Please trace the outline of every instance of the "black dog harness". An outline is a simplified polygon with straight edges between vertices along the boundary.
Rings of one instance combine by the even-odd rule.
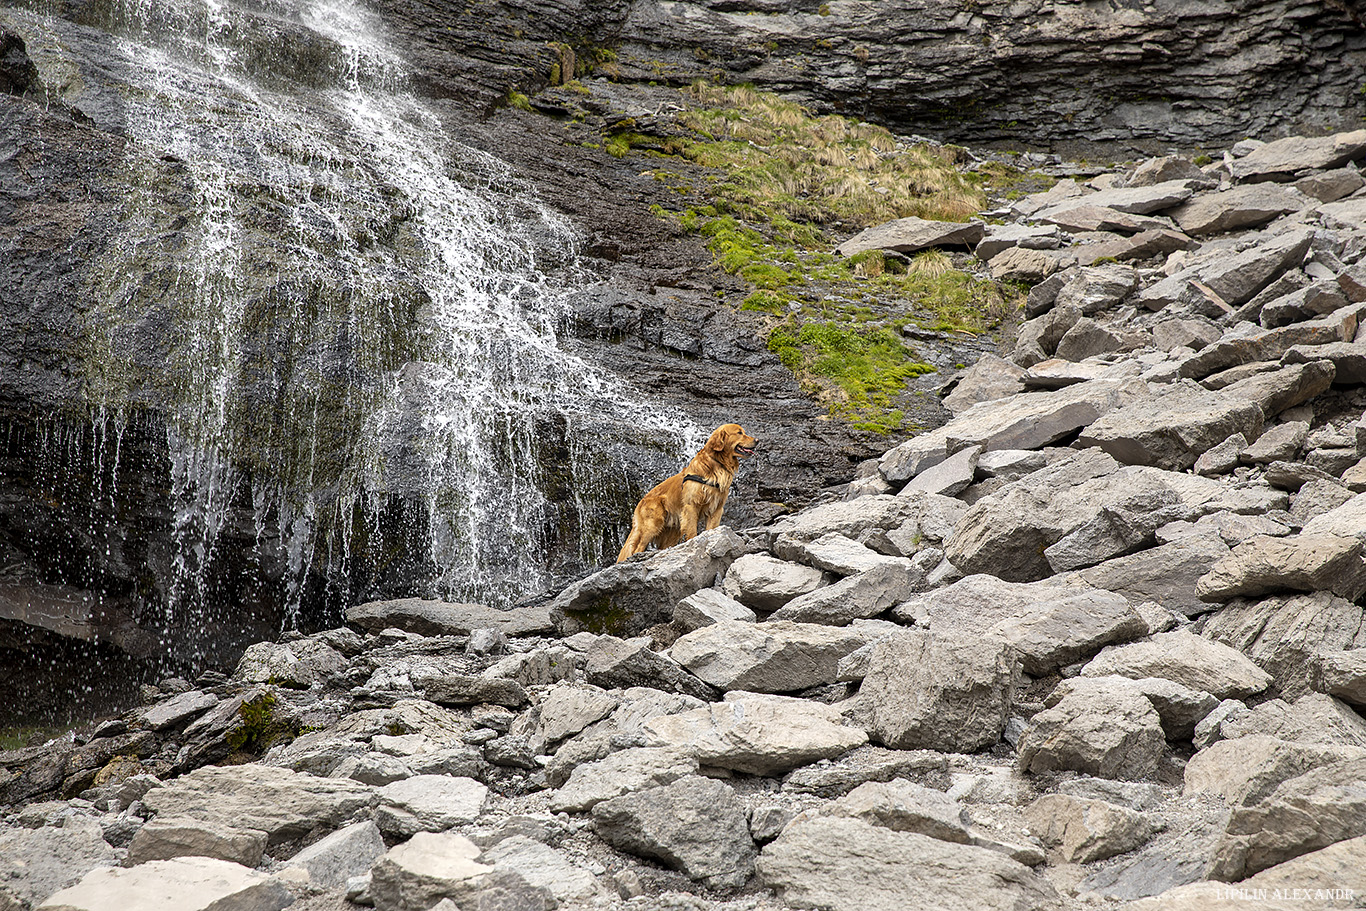
[[[691,481],[698,482],[720,491],[721,488],[719,484],[704,477],[692,474],[684,476],[684,482]]]

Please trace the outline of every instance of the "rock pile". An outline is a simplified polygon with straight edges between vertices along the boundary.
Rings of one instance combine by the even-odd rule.
[[[739,533],[727,528],[596,573],[540,604],[499,613],[474,606],[400,600],[354,607],[350,627],[253,646],[232,676],[165,681],[149,705],[79,738],[0,755],[0,907],[55,909],[122,907],[207,908],[427,908],[876,909],[1233,908],[1244,890],[1309,894],[1319,907],[1347,907],[1366,890],[1366,419],[1366,192],[1354,162],[1366,155],[1366,133],[1242,146],[1210,167],[1164,158],[1083,185],[1070,182],[1012,204],[1013,224],[984,226],[977,247],[995,273],[1036,279],[1012,359],[987,358],[965,372],[946,401],[957,417],[890,450],[826,503]]]

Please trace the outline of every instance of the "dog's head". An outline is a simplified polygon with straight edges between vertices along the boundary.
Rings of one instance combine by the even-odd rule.
[[[711,451],[720,456],[732,456],[736,458],[741,458],[752,455],[757,444],[757,440],[745,432],[742,426],[732,423],[720,426],[713,431],[708,440],[705,449]]]

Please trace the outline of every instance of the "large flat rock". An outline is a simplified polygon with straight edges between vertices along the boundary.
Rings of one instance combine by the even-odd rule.
[[[1086,427],[1078,440],[1082,445],[1099,447],[1122,463],[1182,470],[1193,466],[1200,455],[1235,433],[1251,438],[1260,433],[1264,419],[1262,410],[1256,403],[1214,392],[1187,383],[1176,385],[1154,400],[1113,410]]]
[[[532,635],[552,631],[549,612],[544,608],[516,608],[504,611],[477,604],[453,603],[412,598],[387,601],[370,602],[348,608],[346,620],[374,632],[391,627],[426,636],[467,635],[475,629],[496,628],[511,636]]]
[[[1101,677],[1116,675],[1131,678],[1158,677],[1170,680],[1195,690],[1210,693],[1221,698],[1244,698],[1264,691],[1271,684],[1271,677],[1240,652],[1228,646],[1208,640],[1182,629],[1155,635],[1150,639],[1105,649],[1081,670],[1083,677]]]
[[[1309,170],[1325,170],[1339,167],[1366,155],[1366,129],[1317,137],[1289,137],[1271,142],[1257,148],[1244,157],[1234,160],[1232,167],[1234,178],[1245,181],[1287,181],[1293,179],[1299,172]]]
[[[871,250],[889,250],[901,253],[910,253],[936,246],[973,246],[982,238],[984,231],[983,223],[975,221],[963,223],[932,221],[914,217],[906,217],[866,229],[839,246],[836,250],[844,257]]]
[[[217,911],[221,909],[241,909],[245,911],[278,911],[294,903],[294,896],[276,879],[235,863],[206,857],[183,857],[170,860],[151,861],[131,868],[102,867],[91,871],[77,884],[52,895],[38,907],[44,911]]]
[[[701,679],[719,689],[769,693],[790,692],[836,681],[839,660],[869,642],[869,634],[858,629],[778,620],[762,623],[723,621],[687,634],[676,641],[669,652],[673,658]]]

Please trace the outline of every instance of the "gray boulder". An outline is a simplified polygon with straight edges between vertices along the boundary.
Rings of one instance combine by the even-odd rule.
[[[839,709],[805,699],[759,694],[732,692],[726,694],[726,701],[672,714],[648,718],[643,726],[648,746],[674,747],[696,757],[701,766],[735,770],[763,776],[778,775],[823,759],[832,759],[868,742],[867,732],[844,724]]]
[[[722,590],[729,597],[755,610],[768,612],[776,610],[795,598],[818,588],[824,581],[824,572],[813,567],[775,558],[766,554],[747,554],[734,561],[726,572]]]
[[[408,838],[419,832],[441,832],[458,825],[468,824],[479,818],[488,799],[488,787],[471,779],[439,775],[418,775],[386,785],[378,791],[379,803],[375,813],[376,822],[384,833],[395,838]]]
[[[275,878],[228,861],[205,857],[181,857],[175,859],[150,861],[131,868],[99,867],[86,874],[79,883],[51,895],[38,907],[46,911],[112,911],[131,908],[156,908],[171,911],[216,911],[220,909],[243,909],[247,911],[278,911],[294,903],[294,896]]]
[[[643,636],[625,640],[605,635],[597,637],[586,651],[584,673],[589,683],[606,688],[624,688],[644,686],[663,691],[681,693],[703,699],[714,697],[713,690],[684,669],[674,659],[653,650],[651,639]]]
[[[640,747],[627,749],[612,753],[602,759],[576,766],[565,783],[551,797],[551,807],[556,812],[580,812],[591,809],[595,804],[636,791],[671,783],[697,773],[699,764],[695,757],[685,752],[669,748]]]
[[[1092,586],[1122,595],[1135,604],[1152,601],[1176,613],[1191,616],[1208,611],[1211,606],[1195,597],[1194,583],[1207,572],[1211,563],[1228,555],[1229,549],[1220,538],[1205,534],[1199,534],[1136,553],[1116,558],[1079,571],[1076,576]]]
[[[876,643],[860,694],[873,704],[873,734],[885,745],[899,749],[932,749],[950,752],[974,752],[994,745],[1002,736],[1016,689],[1021,681],[1020,657],[1014,647],[997,637],[911,629],[888,637]]]
[[[1314,769],[1281,784],[1268,796],[1254,805],[1235,808],[1227,826],[1226,835],[1216,851],[1214,877],[1228,881],[1236,881],[1293,858],[1344,840],[1366,835],[1366,756],[1337,762]]]
[[[782,559],[801,563],[842,576],[848,576],[884,566],[910,567],[910,562],[902,557],[885,555],[838,532],[833,532],[809,541],[780,534],[773,544],[773,554]]]
[[[1193,466],[1198,456],[1237,432],[1254,439],[1261,431],[1264,418],[1261,408],[1255,403],[1209,391],[1193,384],[1177,383],[1153,401],[1112,410],[1085,428],[1077,441],[1084,446],[1097,446],[1122,463],[1133,465],[1153,465],[1167,469],[1182,470]]]
[[[746,690],[752,692],[776,693],[800,690],[835,681],[840,660],[869,641],[866,633],[861,630],[787,621],[770,621],[761,624],[727,621],[697,630],[678,639],[669,651],[674,659],[704,681],[723,690]]]
[[[909,907],[929,911],[1031,911],[1055,908],[1059,898],[1051,886],[1025,866],[987,848],[945,842],[915,833],[898,832],[855,819],[817,816],[793,821],[777,840],[766,846],[757,863],[760,883],[776,892],[780,901],[792,907],[828,909],[832,911],[900,911]]]
[[[885,782],[868,782],[860,785],[847,794],[823,808],[825,813],[853,818],[895,831],[921,834],[943,841],[965,844],[973,842],[965,809],[957,800],[942,792],[900,778]]]
[[[887,564],[875,567],[793,599],[769,617],[767,622],[788,621],[844,626],[855,620],[876,617],[927,587],[924,573],[908,561],[906,565]]]
[[[481,863],[493,863],[497,870],[510,871],[519,875],[534,889],[541,889],[550,894],[560,907],[573,907],[575,903],[587,903],[602,897],[603,891],[593,873],[572,861],[564,852],[522,835],[512,835],[485,849],[480,858]]]
[[[1273,699],[1248,710],[1233,713],[1219,722],[1218,735],[1224,739],[1233,739],[1254,734],[1263,734],[1284,740],[1308,743],[1322,743],[1366,747],[1366,721],[1345,702],[1323,694],[1309,693],[1290,703],[1280,699]]]
[[[1005,224],[1004,225],[986,225],[984,235],[977,244],[974,251],[977,257],[984,261],[989,261],[998,254],[1014,247],[1021,247],[1027,249],[1057,249],[1061,242],[1061,234],[1057,227],[1049,225]]]
[[[674,612],[674,622],[680,625],[687,632],[724,620],[754,622],[758,619],[753,611],[716,589],[703,589],[680,601]]]
[[[1317,137],[1289,137],[1271,142],[1261,146],[1232,163],[1233,176],[1240,181],[1287,181],[1304,171],[1338,168],[1366,154],[1366,129]]]
[[[98,867],[112,867],[117,863],[114,849],[103,839],[99,825],[94,822],[68,819],[61,827],[43,826],[38,828],[0,827],[0,908],[23,909],[34,907],[54,893],[72,886]]]
[[[1198,195],[1172,211],[1171,215],[1186,234],[1196,236],[1257,227],[1267,223],[1284,214],[1297,211],[1305,206],[1308,201],[1299,194],[1279,187],[1253,184],[1235,187],[1216,193]]]
[[[1240,365],[1278,361],[1292,348],[1299,346],[1317,346],[1339,342],[1351,342],[1355,336],[1359,320],[1358,307],[1349,307],[1316,319],[1273,329],[1263,329],[1247,323],[1239,323],[1218,340],[1181,363],[1179,371],[1183,378],[1202,379],[1220,371]]]
[[[1315,517],[1305,524],[1301,532],[1306,535],[1327,534],[1345,536],[1355,536],[1366,542],[1366,494],[1359,494],[1352,499],[1328,512]]]
[[[350,878],[367,873],[386,850],[379,828],[373,821],[363,821],[341,828],[300,851],[281,865],[285,869],[296,869],[305,872],[311,885],[326,889],[343,889]]]
[[[1306,195],[1323,202],[1333,202],[1352,194],[1366,183],[1358,169],[1354,167],[1344,167],[1307,175],[1295,181],[1292,186]]]
[[[702,589],[712,587],[717,577],[725,574],[735,559],[748,551],[750,545],[728,528],[724,526],[699,534],[693,539],[658,552],[611,566],[571,585],[547,605],[557,631],[566,636],[585,630],[624,638],[637,635],[652,626],[670,621],[678,602]]]
[[[375,864],[371,872],[370,891],[377,911],[427,911],[447,898],[457,907],[488,908],[516,908],[520,911],[547,911],[556,904],[548,891],[531,885],[517,873],[477,862],[481,849],[466,837],[450,832],[435,833],[419,832],[410,839],[389,849]]]
[[[975,221],[963,223],[930,221],[916,217],[906,217],[866,229],[838,247],[837,252],[846,257],[870,250],[889,250],[901,253],[909,253],[936,246],[973,246],[982,238],[984,231],[982,223]]]
[[[1147,640],[1104,649],[1081,670],[1084,677],[1120,676],[1135,679],[1154,677],[1168,679],[1192,689],[1210,693],[1220,698],[1242,698],[1262,692],[1270,685],[1271,677],[1238,651],[1183,630],[1176,630],[1156,635]]]
[[[1257,596],[1286,591],[1328,591],[1353,601],[1366,592],[1366,564],[1363,560],[1363,543],[1359,538],[1324,534],[1303,534],[1287,537],[1257,536],[1237,545],[1228,556],[1217,563],[1197,582],[1196,593],[1203,601],[1224,602],[1240,596]]]
[[[1366,344],[1355,342],[1332,342],[1327,344],[1315,346],[1301,345],[1292,346],[1282,357],[1282,362],[1288,364],[1300,364],[1323,360],[1329,361],[1334,367],[1334,382],[1338,385],[1357,385],[1366,384]]]
[[[498,610],[477,604],[451,603],[433,600],[402,599],[398,600],[370,602],[348,608],[346,620],[374,633],[389,628],[397,628],[423,636],[468,635],[475,630],[485,628],[498,629],[510,636],[523,636],[549,632],[552,628],[550,615],[545,609],[532,607]]]
[[[1335,374],[1333,362],[1329,360],[1316,360],[1256,374],[1224,387],[1222,395],[1257,402],[1267,420],[1326,391],[1332,384]]]
[[[1366,757],[1366,749],[1355,746],[1288,741],[1265,735],[1253,734],[1218,742],[1200,750],[1189,760],[1184,771],[1184,795],[1207,793],[1216,795],[1231,807],[1252,806],[1261,802],[1284,782],[1317,768],[1350,759]]]
[[[167,700],[160,701],[152,706],[139,710],[137,714],[143,724],[150,729],[158,731],[169,729],[192,719],[217,705],[221,699],[216,695],[198,690],[191,690]]]
[[[1023,391],[1024,369],[991,353],[985,353],[964,374],[949,394],[943,400],[944,406],[956,415],[981,402],[997,400]]]
[[[1086,682],[1076,681],[1067,694],[1032,718],[1020,736],[1017,747],[1020,769],[1032,772],[1070,770],[1107,778],[1141,778],[1151,775],[1157,768],[1165,751],[1166,741],[1160,717],[1149,701],[1126,681],[1114,681],[1101,678]]]
[[[192,856],[212,857],[253,868],[259,865],[267,845],[267,834],[263,831],[227,825],[221,822],[161,816],[146,823],[134,835],[128,850],[128,865],[132,866],[152,860],[167,860],[179,857]]]
[[[1314,691],[1330,695],[1358,707],[1366,707],[1366,642],[1358,643],[1354,637],[1352,649],[1330,650],[1313,655],[1309,661],[1309,684]]]
[[[1061,794],[1050,794],[1039,798],[1024,810],[1024,818],[1030,829],[1045,845],[1053,849],[1065,863],[1088,863],[1109,858],[1133,850],[1148,841],[1154,833],[1154,826],[1143,813],[1102,800],[1082,798]]]
[[[1306,422],[1293,421],[1269,427],[1254,443],[1247,446],[1238,453],[1238,461],[1247,464],[1262,464],[1280,460],[1291,460],[1297,455],[1308,436],[1309,426]]]
[[[593,828],[600,838],[620,850],[659,861],[712,888],[730,890],[741,888],[754,872],[755,845],[749,831],[745,808],[731,787],[716,780],[692,776],[671,783],[600,802],[593,807]]]
[[[1018,650],[1025,673],[1041,677],[1097,652],[1104,646],[1145,635],[1147,627],[1125,597],[1088,586],[1079,580],[1047,580],[1031,583],[1010,583],[985,574],[969,576],[946,587],[916,597],[897,608],[894,614],[901,620],[929,627],[935,634],[969,636],[987,634],[998,636]]]

